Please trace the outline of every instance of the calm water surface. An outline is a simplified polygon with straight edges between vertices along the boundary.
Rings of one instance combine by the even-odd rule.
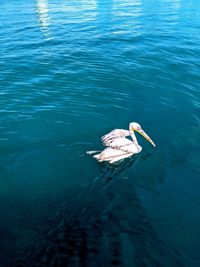
[[[0,6],[1,12],[0,43],[1,54],[0,61],[0,204],[0,266],[25,267],[46,266],[50,267],[73,266],[85,266],[90,267],[105,266],[144,267],[142,266],[193,267],[200,266],[200,141],[200,2],[196,0],[73,0],[69,1],[57,0],[27,0],[11,1],[1,0]],[[158,146],[154,149],[144,139],[138,137],[143,149],[142,153],[115,166],[99,164],[90,156],[86,155],[86,150],[101,149],[100,137],[114,128],[127,128],[130,121],[138,121]]]

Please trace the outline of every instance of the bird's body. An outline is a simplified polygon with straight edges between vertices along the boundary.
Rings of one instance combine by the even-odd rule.
[[[129,126],[129,130],[120,129],[116,129],[105,135],[101,138],[103,142],[103,145],[107,147],[100,153],[94,156],[99,162],[106,161],[110,162],[108,163],[113,163],[131,156],[140,152],[141,152],[142,148],[138,143],[135,135],[134,132],[135,131],[139,132],[142,135],[153,145],[155,146],[155,145],[148,135],[142,130],[141,126],[137,123],[130,123]],[[131,136],[132,140],[131,140],[126,137]],[[91,154],[93,153],[88,153]]]
[[[103,150],[100,154],[93,156],[99,161],[108,161],[111,163],[113,163],[120,160],[131,156],[138,153],[142,150],[141,146],[135,144],[130,140],[127,138],[120,137],[122,138],[117,138],[112,142],[112,146],[109,146]]]

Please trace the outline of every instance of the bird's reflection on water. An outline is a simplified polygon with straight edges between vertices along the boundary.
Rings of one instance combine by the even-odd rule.
[[[61,221],[54,221],[50,231],[45,235],[44,240],[40,242],[33,248],[22,258],[13,266],[46,266],[50,267],[73,266],[138,266],[158,266],[164,256],[166,259],[166,264],[161,266],[172,266],[178,253],[163,245],[159,240],[149,221],[135,188],[131,184],[128,179],[124,179],[119,175],[134,164],[138,160],[143,160],[137,156],[125,160],[115,165],[110,165],[106,163],[100,164],[100,175],[77,197],[77,201],[71,208],[66,217],[61,218],[61,214],[58,215]],[[157,255],[154,251],[158,251]]]

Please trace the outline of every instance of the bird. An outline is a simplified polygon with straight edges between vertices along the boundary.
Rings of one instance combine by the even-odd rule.
[[[129,125],[129,130],[121,129],[115,129],[110,132],[107,134],[101,137],[103,144],[103,145],[107,147],[102,151],[89,151],[86,153],[91,154],[96,154],[92,156],[97,159],[98,162],[101,162],[105,161],[109,162],[111,164],[132,156],[132,155],[137,154],[141,152],[142,148],[138,143],[135,133],[136,132],[140,133],[141,135],[155,147],[157,146],[155,144],[151,139],[145,132],[142,128],[139,123],[135,122],[131,122]],[[129,136],[133,139],[131,140],[127,138]]]

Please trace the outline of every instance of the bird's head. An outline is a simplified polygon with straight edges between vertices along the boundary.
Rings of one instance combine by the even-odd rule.
[[[129,130],[130,134],[134,132],[135,131],[139,133],[148,141],[155,147],[156,146],[155,144],[151,139],[144,131],[141,127],[140,124],[139,124],[135,122],[131,122],[129,125]]]

